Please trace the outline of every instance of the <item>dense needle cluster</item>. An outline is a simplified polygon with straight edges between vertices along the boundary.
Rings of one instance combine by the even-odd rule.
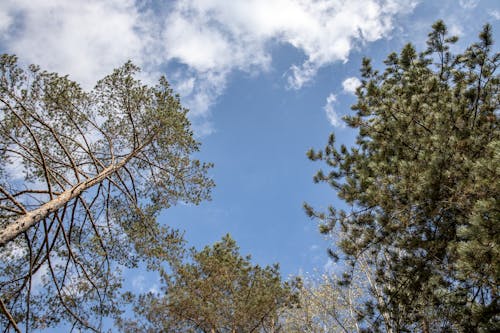
[[[495,72],[500,63],[500,55],[492,52],[493,44],[490,25],[486,25],[479,36],[479,40],[460,54],[451,54],[450,47],[458,38],[448,36],[444,23],[439,21],[434,24],[427,43],[428,48],[419,55],[410,43],[399,52],[388,55],[383,72],[372,69],[369,59],[365,59],[361,70],[362,84],[357,90],[357,102],[352,108],[356,115],[346,117],[347,124],[360,131],[356,145],[350,148],[336,145],[333,134],[324,150],[308,152],[310,159],[325,161],[329,171],[319,171],[314,181],[328,183],[353,210],[347,212],[330,208],[328,213],[318,213],[306,205],[308,213],[322,220],[321,232],[339,234],[338,247],[352,267],[345,277],[347,286],[360,260],[368,260],[375,281],[360,318],[370,329],[394,332],[411,331],[491,331],[499,328],[500,215],[499,208],[500,143],[499,120],[499,75]]]

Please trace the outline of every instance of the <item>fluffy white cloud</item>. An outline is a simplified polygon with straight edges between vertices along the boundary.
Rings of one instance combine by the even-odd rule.
[[[345,126],[341,118],[337,113],[334,108],[334,104],[336,101],[336,97],[334,94],[330,94],[326,99],[326,103],[324,107],[327,117],[329,121],[332,126],[341,128],[345,127]]]
[[[361,85],[361,81],[356,77],[350,77],[346,79],[342,82],[343,91],[348,93],[355,94],[357,88]]]
[[[251,73],[266,71],[270,68],[272,57],[269,45],[273,43],[292,45],[304,54],[305,60],[300,64],[292,64],[286,75],[288,88],[299,89],[313,80],[318,70],[322,67],[338,61],[347,61],[349,54],[355,45],[366,42],[371,42],[387,36],[393,28],[393,20],[396,15],[410,11],[417,5],[415,0],[361,0],[339,1],[315,0],[234,0],[229,2],[224,0],[179,0],[172,8],[171,12],[165,19],[163,32],[164,54],[165,61],[174,61],[186,65],[189,70],[178,82],[174,81],[174,86],[184,88],[189,81],[189,94],[182,94],[188,107],[199,115],[206,114],[226,87],[228,74],[235,70]]]
[[[145,53],[152,48],[148,44],[152,41],[146,34],[149,21],[144,19],[145,13],[139,13],[133,0],[88,1],[78,0],[69,1],[61,0],[42,1],[20,0],[6,0],[0,10],[0,17],[8,17],[9,21],[3,28],[3,44],[8,51],[17,54],[24,62],[40,64],[45,69],[71,75],[71,78],[81,83],[88,88],[114,68],[122,64],[129,59],[134,59],[141,65],[145,65],[146,61]]]
[[[210,108],[224,91],[231,72],[237,70],[253,74],[269,70],[272,64],[272,44],[290,44],[304,54],[304,62],[291,65],[286,77],[289,88],[298,89],[312,81],[319,69],[337,61],[345,61],[354,47],[386,37],[392,31],[394,19],[397,15],[411,11],[415,6],[417,0],[273,0],[180,0],[164,4],[155,4],[156,9],[147,8],[143,3],[132,0],[50,0],[42,1],[20,0],[5,0],[0,3],[0,40],[5,51],[17,54],[24,62],[40,64],[45,69],[67,74],[87,87],[130,58],[147,71],[143,79],[154,81],[163,66],[172,62],[181,65],[183,72],[169,73],[169,79],[181,94],[183,101],[192,111],[192,118],[203,119],[206,132],[212,131],[207,123]]]
[[[229,2],[222,0],[182,0],[177,2],[171,14],[166,18],[165,29],[166,59],[174,59],[190,67],[202,76],[207,72],[228,73],[235,69],[246,71],[264,71],[269,68],[271,57],[268,44],[274,42],[290,44],[304,53],[306,60],[301,64],[292,64],[287,79],[290,88],[298,89],[313,79],[319,68],[337,61],[347,61],[350,52],[357,43],[371,42],[387,36],[393,27],[393,17],[399,13],[408,12],[414,8],[416,1],[374,0],[328,1],[324,0],[236,0]]]

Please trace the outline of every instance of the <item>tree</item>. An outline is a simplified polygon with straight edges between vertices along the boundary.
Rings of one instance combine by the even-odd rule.
[[[460,54],[451,54],[450,47],[458,38],[448,36],[446,27],[442,21],[437,21],[429,35],[427,50],[419,54],[410,43],[399,54],[391,53],[385,62],[386,67],[383,73],[373,69],[368,59],[364,59],[361,71],[362,83],[356,93],[358,100],[352,108],[356,114],[345,118],[346,123],[359,131],[356,144],[351,148],[336,145],[332,134],[325,149],[308,153],[310,159],[325,161],[329,171],[319,171],[314,181],[328,183],[351,208],[350,212],[330,207],[327,213],[319,212],[306,205],[307,213],[322,220],[321,232],[339,232],[338,247],[351,267],[355,267],[361,257],[369,258],[368,263],[375,275],[377,291],[373,287],[360,320],[365,325],[375,325],[376,330],[391,332],[472,331],[498,331],[500,318],[499,292],[500,252],[499,176],[500,172],[499,109],[499,76],[496,72],[500,59],[500,55],[492,52],[492,27],[486,24],[477,41]],[[352,274],[347,274],[344,283],[349,284]]]
[[[341,332],[347,333],[354,332],[360,332],[360,328],[356,320],[359,313],[360,301],[364,288],[362,278],[350,284],[348,288],[339,288],[339,278],[334,275],[328,274],[324,274],[319,277],[309,277],[302,280],[297,292],[297,302],[291,306],[285,307],[280,315],[283,327],[283,332],[292,333],[318,333]]]
[[[134,308],[138,318],[119,322],[120,328],[126,332],[205,332],[209,333],[236,332],[277,332],[279,328],[279,309],[293,301],[292,284],[281,282],[278,265],[268,266],[262,268],[258,265],[252,265],[250,256],[242,257],[235,242],[228,234],[221,241],[198,251],[192,247],[187,258],[171,265],[172,273],[163,272],[164,286],[162,296],[151,293],[139,296]]]
[[[20,67],[15,56],[3,55],[0,59],[0,228],[0,295],[2,315],[0,326],[20,332],[19,323],[24,322],[25,331],[57,325],[63,319],[75,328],[100,331],[101,317],[119,313],[116,295],[120,286],[120,268],[136,266],[139,260],[146,260],[149,266],[153,267],[170,256],[179,248],[180,237],[177,231],[161,225],[155,220],[159,211],[181,201],[197,204],[208,197],[213,183],[206,175],[210,165],[191,159],[190,155],[198,150],[198,144],[193,138],[185,110],[164,77],[156,87],[149,87],[134,78],[139,69],[129,62],[98,82],[92,91],[86,92],[67,77],[44,71],[33,65],[26,70]]]

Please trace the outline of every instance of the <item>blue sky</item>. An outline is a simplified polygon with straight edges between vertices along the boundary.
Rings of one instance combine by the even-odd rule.
[[[308,219],[301,208],[304,200],[320,208],[332,203],[339,208],[342,204],[328,187],[313,184],[312,177],[320,166],[307,160],[305,153],[310,147],[323,148],[330,132],[334,132],[339,141],[350,144],[356,134],[342,126],[341,118],[355,101],[353,94],[362,57],[368,55],[379,68],[386,54],[412,41],[422,51],[431,24],[439,19],[445,20],[451,32],[461,37],[458,49],[474,40],[484,23],[489,22],[494,26],[494,37],[499,40],[500,6],[499,1],[475,0],[418,1],[414,0],[246,0],[112,1],[80,0],[63,1],[1,0],[0,5],[0,51],[17,54],[21,62],[39,64],[43,68],[65,74],[89,88],[98,80],[129,59],[143,68],[142,80],[152,83],[163,73],[190,109],[194,130],[202,145],[198,158],[216,163],[212,173],[217,184],[211,201],[195,207],[180,205],[164,212],[160,217],[161,222],[184,230],[189,244],[199,247],[218,241],[226,232],[234,237],[245,254],[250,253],[259,264],[280,263],[284,275],[323,270],[329,264],[325,249],[332,243],[318,234],[316,224]],[[136,279],[138,287],[155,284],[140,275]]]

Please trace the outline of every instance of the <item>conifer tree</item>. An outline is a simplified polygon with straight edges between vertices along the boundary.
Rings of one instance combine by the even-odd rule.
[[[353,147],[336,145],[333,133],[324,150],[308,152],[309,159],[325,161],[327,171],[319,170],[314,181],[328,183],[351,208],[349,212],[329,207],[328,212],[318,212],[305,204],[308,214],[321,220],[322,233],[338,233],[337,246],[351,267],[356,267],[360,258],[370,258],[369,264],[376,278],[376,288],[371,288],[371,294],[359,318],[361,323],[372,330],[389,332],[498,331],[500,327],[499,280],[500,264],[500,187],[499,76],[496,70],[500,64],[500,54],[494,53],[491,26],[485,25],[477,42],[469,46],[463,53],[453,54],[449,48],[458,38],[449,36],[445,24],[440,20],[432,26],[425,51],[418,53],[410,43],[399,54],[391,53],[385,62],[385,71],[375,70],[368,59],[364,59],[361,70],[362,84],[357,90],[357,102],[352,108],[355,114],[345,118],[346,124],[360,132]],[[352,276],[346,273],[343,283],[348,284]]]
[[[235,241],[227,235],[212,246],[207,246],[200,251],[192,248],[187,258],[171,265],[171,273],[163,272],[164,285],[161,295],[150,293],[139,296],[134,308],[136,319],[118,321],[119,327],[125,332],[203,332],[207,333],[260,332],[281,332],[280,312],[295,300],[292,290],[294,283],[282,283],[278,265],[262,267],[258,265],[251,265],[251,256],[241,257]]]
[[[120,269],[134,266],[143,259],[152,267],[176,253],[180,240],[178,232],[158,223],[156,217],[159,211],[180,201],[196,203],[208,198],[213,182],[206,176],[209,166],[191,158],[191,154],[198,150],[198,144],[193,138],[185,110],[164,77],[153,87],[146,86],[134,78],[139,68],[129,62],[98,82],[93,91],[87,92],[67,77],[41,70],[36,65],[25,69],[19,66],[15,56],[3,55],[0,59],[0,324],[4,332],[37,329],[56,326],[63,320],[75,329],[101,331],[102,318],[119,313],[117,296],[121,283]]]

